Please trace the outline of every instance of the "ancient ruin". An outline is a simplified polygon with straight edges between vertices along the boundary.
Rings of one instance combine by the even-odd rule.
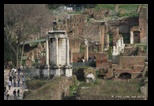
[[[51,26],[41,38],[32,37],[31,41],[26,41],[21,43],[22,50],[21,61],[21,66],[25,67],[30,69],[32,67],[30,74],[35,73],[35,75],[31,75],[35,80],[35,77],[41,80],[46,78],[52,82],[56,84],[55,78],[61,78],[62,75],[64,79],[60,79],[56,86],[52,88],[55,90],[57,86],[59,91],[53,92],[52,99],[65,100],[71,97],[76,100],[100,100],[143,100],[148,98],[148,86],[148,42],[148,7],[140,5],[135,15],[127,16],[129,14],[127,12],[132,10],[123,9],[121,5],[115,4],[115,10],[103,8],[97,10],[97,11],[93,8],[87,8],[77,12],[71,8],[71,11],[67,11],[63,16],[56,15],[52,20],[53,21]],[[112,92],[107,91],[105,95],[101,93],[108,89],[112,91]],[[128,96],[126,92],[130,92],[131,90],[134,91],[132,94],[128,93]],[[145,83],[139,88],[138,89],[140,83]],[[116,94],[117,92],[121,92],[121,94]],[[120,87],[124,87],[124,88],[124,90],[120,88]],[[126,86],[128,86],[128,89],[125,87]],[[107,88],[110,86],[112,88]],[[131,83],[130,85],[127,83]],[[85,95],[90,94],[87,96]],[[120,83],[124,84],[122,85]]]
[[[41,70],[43,74],[43,76],[47,77],[52,76],[59,76],[63,75],[69,77],[73,76],[72,75],[72,67],[69,63],[69,40],[67,36],[65,31],[58,30],[56,31],[49,31],[47,35],[46,42],[47,45],[46,50],[46,66],[42,69],[41,67],[37,67],[38,69],[38,74],[40,75]]]

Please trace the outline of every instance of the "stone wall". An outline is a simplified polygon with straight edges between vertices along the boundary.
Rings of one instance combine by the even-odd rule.
[[[102,67],[100,66],[109,67],[110,65],[108,62],[107,64],[108,60],[108,54],[102,53],[89,53],[89,55],[92,59],[95,55],[96,57],[96,67]],[[73,53],[73,62],[77,62],[81,60],[82,58],[83,56],[84,58],[84,53]]]
[[[52,95],[50,100],[61,100],[65,99],[65,97],[69,96],[70,91],[69,93],[70,89],[70,84],[71,84],[69,80],[67,80],[69,79],[65,77],[64,79],[64,76],[61,80],[57,81],[59,87],[56,87],[56,90],[55,90],[51,93]]]
[[[146,36],[146,25],[147,19],[146,21],[147,12],[147,8],[142,7],[140,8],[139,17],[139,22],[140,36],[140,42],[142,43],[146,43],[146,38],[145,40]]]
[[[123,68],[132,67],[134,65],[144,65],[146,56],[120,56],[120,60],[119,63],[120,61],[119,65]]]
[[[81,44],[78,39],[73,39],[69,41],[70,51],[73,53],[79,53],[80,51],[80,46]]]
[[[124,53],[121,55],[126,56],[133,56],[131,55],[136,56],[137,55],[137,51],[138,51],[136,47],[131,46],[129,47],[125,47],[124,49]]]

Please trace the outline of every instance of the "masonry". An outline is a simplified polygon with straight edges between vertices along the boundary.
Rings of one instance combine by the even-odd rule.
[[[91,52],[90,54],[89,52],[89,57],[92,57],[92,59],[95,55],[96,59],[96,67],[101,67],[102,65],[103,64],[108,62],[108,54],[104,53],[99,53]],[[81,58],[84,57],[84,53],[73,53],[73,62],[76,62],[80,61]]]
[[[72,75],[72,71],[71,66],[69,63],[69,40],[67,34],[66,36],[66,31],[58,30],[56,31],[49,31],[47,35],[46,42],[47,45],[46,50],[46,66],[42,68],[38,66],[37,69],[38,73],[41,72],[41,73],[43,72],[45,77],[55,76],[59,76],[63,75],[69,77],[73,76]]]

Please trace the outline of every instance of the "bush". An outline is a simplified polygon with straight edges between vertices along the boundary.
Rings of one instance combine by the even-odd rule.
[[[36,79],[38,80],[33,80],[27,81],[27,85],[28,89],[33,89],[31,90],[37,89],[46,84],[49,80],[44,80]]]

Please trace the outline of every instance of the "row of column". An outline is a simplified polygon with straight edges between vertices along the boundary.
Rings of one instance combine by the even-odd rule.
[[[56,42],[51,42],[56,44],[55,45],[55,49],[56,49],[55,52],[56,50],[55,54],[55,58],[54,56],[54,52],[53,54],[54,50],[52,51],[50,50],[52,53],[53,53],[51,58],[54,58],[56,60],[52,62],[56,62],[54,63],[58,66],[60,62],[59,63],[59,59],[60,59],[62,54],[61,53],[62,53],[65,52],[65,51],[59,51],[59,49],[59,48],[62,49],[60,48],[58,42],[59,44],[60,39],[65,39],[66,42],[66,62],[66,63],[64,64],[69,65],[69,39],[67,38],[57,38],[56,36],[55,41]],[[50,54],[49,50],[49,41],[48,36],[46,39],[46,47],[47,45],[46,50],[46,65],[49,66],[49,52]],[[50,45],[50,46],[53,46],[54,46],[54,45],[53,43],[53,45],[51,44]],[[63,42],[62,40],[61,44]],[[59,53],[59,52],[60,52],[60,55]]]

